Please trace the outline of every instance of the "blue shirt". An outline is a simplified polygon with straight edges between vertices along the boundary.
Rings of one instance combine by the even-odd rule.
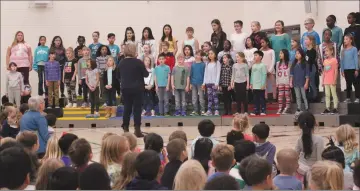
[[[306,80],[306,78],[309,78],[309,65],[307,64],[306,63],[304,68],[302,65],[302,64],[297,63],[293,65],[290,71],[290,75],[293,79],[293,86],[296,87],[304,87]]]
[[[109,44],[108,47],[111,53],[111,55],[114,59],[115,63],[118,64],[118,56],[120,52],[120,50],[119,46],[114,44],[112,45]]]
[[[294,60],[295,60],[296,50],[297,49],[293,50],[290,50],[289,53],[289,63],[293,64]]]
[[[306,36],[314,36],[316,45],[320,45],[320,43],[321,43],[319,34],[315,31],[308,32],[308,31],[304,33],[301,38],[301,42],[300,42],[303,49],[306,50],[305,39]]]
[[[166,87],[168,85],[168,81],[170,72],[170,67],[164,64],[159,64],[161,65],[156,66],[154,70],[154,73],[156,78],[156,82],[159,88],[160,87]]]
[[[97,43],[95,44],[93,43],[89,45],[89,48],[91,52],[91,58],[95,60],[96,58],[96,53],[99,47],[103,45],[101,43]]]
[[[341,53],[340,65],[342,73],[345,70],[349,69],[353,69],[357,70],[359,69],[358,62],[358,50],[354,47],[353,47],[349,49],[343,49]]]
[[[194,63],[191,65],[190,76],[190,83],[193,85],[202,85],[203,83],[204,78],[205,66],[206,66],[204,62],[199,62],[201,63]]]
[[[274,177],[273,181],[274,185],[279,189],[277,190],[302,190],[302,182],[297,179],[296,177],[292,176],[283,176],[277,175],[279,176]]]
[[[48,61],[49,53],[49,47],[47,46],[39,46],[35,49],[34,53],[34,57],[33,68],[35,70],[37,70],[38,66],[37,68],[39,62],[46,62]]]
[[[226,175],[225,173],[221,172],[215,172],[215,173],[208,177],[207,182],[208,180],[208,182],[217,177],[221,176]]]

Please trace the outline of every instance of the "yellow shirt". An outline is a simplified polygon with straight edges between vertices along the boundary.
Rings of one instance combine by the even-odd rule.
[[[168,38],[164,38],[166,39],[164,40],[169,42],[169,47],[168,51],[174,53],[175,47],[175,43],[177,43],[177,41],[173,36],[172,41],[169,41]]]

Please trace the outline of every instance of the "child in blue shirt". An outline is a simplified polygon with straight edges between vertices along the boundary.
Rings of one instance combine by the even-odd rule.
[[[170,67],[165,64],[165,54],[161,53],[158,57],[159,65],[155,67],[154,74],[154,78],[155,86],[159,101],[159,111],[160,115],[164,115],[169,116],[169,100],[168,95],[170,80]]]
[[[113,33],[109,33],[108,36],[109,45],[108,46],[111,53],[111,55],[114,59],[116,64],[119,64],[119,60],[118,58],[120,53],[120,49],[118,45],[114,44],[115,40],[116,40],[115,38],[115,34]]]
[[[307,18],[309,19],[306,19],[304,24],[307,31],[302,35],[301,40],[301,45],[304,50],[306,50],[305,39],[306,36],[314,36],[316,45],[318,47],[319,44],[320,46],[320,42],[321,43],[319,34],[315,31],[314,32],[313,28],[315,24],[314,20],[311,18]]]
[[[45,95],[47,95],[47,87],[45,83],[45,71],[44,66],[45,68],[45,62],[49,61],[48,60],[49,54],[49,47],[45,45],[46,41],[46,37],[44,36],[40,36],[38,46],[35,50],[34,55],[33,69],[36,71],[37,71],[39,80],[38,85],[38,95],[42,96],[44,93],[44,89],[45,91]]]
[[[252,89],[253,93],[254,101],[255,105],[255,109],[254,113],[249,114],[252,115],[266,115],[265,93],[266,85],[267,69],[265,64],[260,61],[262,60],[264,53],[261,51],[255,51],[254,54],[254,63],[252,66],[250,84],[250,89]]]
[[[196,51],[195,60],[195,62],[191,65],[190,76],[190,87],[192,95],[192,102],[194,109],[192,113],[189,115],[193,116],[198,115],[200,114],[204,116],[206,114],[205,111],[205,107],[204,92],[202,88],[203,80],[204,80],[205,64],[202,60],[202,51],[198,50],[200,51]],[[199,109],[199,103],[200,105],[200,112]]]
[[[89,46],[91,53],[91,59],[95,59],[94,60],[97,58],[97,54],[96,56],[99,47],[103,45],[99,42],[99,38],[100,34],[99,31],[96,31],[92,33],[93,43],[89,45]]]

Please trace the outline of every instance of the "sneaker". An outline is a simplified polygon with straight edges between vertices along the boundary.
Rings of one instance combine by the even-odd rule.
[[[201,111],[201,116],[206,116],[206,112],[205,111]]]
[[[321,114],[321,115],[330,114],[330,110],[329,109],[325,109]]]
[[[101,106],[103,107],[107,107],[107,104],[105,103]]]
[[[356,98],[354,102],[355,103],[359,103],[360,102],[359,98]]]
[[[81,108],[85,108],[86,107],[86,103],[84,103],[86,102],[82,103]]]
[[[94,118],[94,114],[89,114],[85,116],[87,117],[85,118]]]
[[[184,111],[182,111],[181,114],[181,116],[187,116],[186,112]]]
[[[290,113],[290,109],[286,107],[283,111],[282,114],[289,114]]]
[[[265,116],[267,114],[263,112],[259,114],[262,116]]]
[[[55,106],[56,109],[61,108],[59,106]]]
[[[256,114],[254,113],[250,113],[250,116],[256,116]]]
[[[163,115],[167,117],[171,116],[169,112],[168,112]]]
[[[218,110],[215,110],[214,114],[215,116],[219,116],[220,115]]]
[[[77,103],[73,103],[72,106],[73,108],[77,108]]]
[[[145,116],[146,112],[146,110],[143,110],[142,114],[141,115],[141,116]]]
[[[196,112],[194,111],[190,113],[190,116],[196,116],[200,115]]]
[[[301,113],[301,110],[299,109],[297,109],[295,113],[295,115],[297,115]]]
[[[151,110],[151,116],[155,116],[155,110]]]
[[[332,115],[336,115],[340,113],[339,112],[335,107],[331,112]]]
[[[344,100],[344,103],[350,103],[352,101],[348,98]]]
[[[175,116],[181,116],[181,113],[178,109],[175,113]]]
[[[281,114],[282,113],[282,109],[280,108],[279,108],[276,114]]]
[[[72,103],[68,103],[66,106],[66,108],[71,108],[72,107]]]
[[[212,112],[209,110],[208,110],[205,115],[208,116],[212,116]]]
[[[47,109],[52,109],[52,107],[48,106]]]
[[[95,112],[94,117],[95,118],[99,118],[100,116],[99,112]]]

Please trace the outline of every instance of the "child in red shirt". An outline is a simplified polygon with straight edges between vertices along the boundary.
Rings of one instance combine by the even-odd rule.
[[[172,52],[170,52],[168,51],[169,47],[169,42],[165,41],[163,42],[162,43],[162,48],[161,53],[164,53],[165,55],[165,64],[169,66],[171,71],[172,71],[173,67],[174,69],[175,63],[175,57]],[[158,60],[157,63],[158,66],[160,64]]]

